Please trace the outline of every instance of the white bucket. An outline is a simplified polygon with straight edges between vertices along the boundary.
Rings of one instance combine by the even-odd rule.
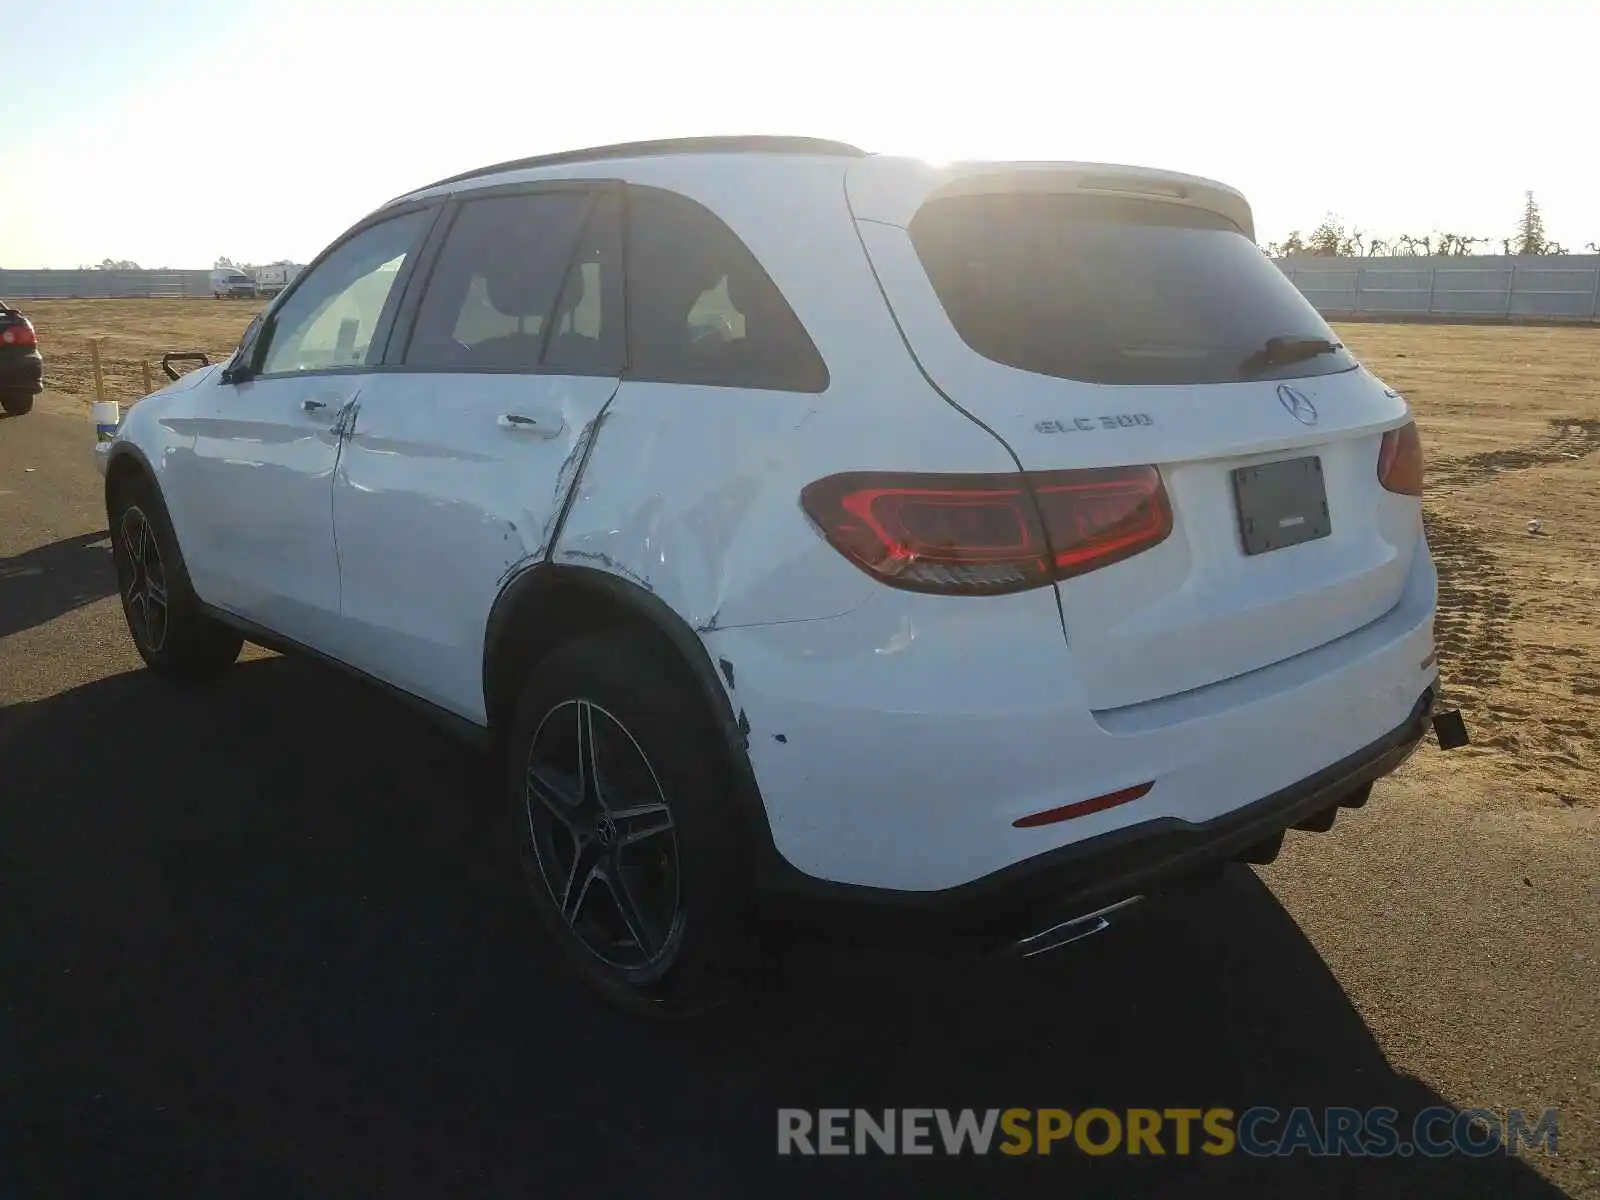
[[[120,405],[115,402],[97,402],[92,405],[92,418],[95,425],[97,443],[109,442],[114,438],[120,425],[121,417]]]

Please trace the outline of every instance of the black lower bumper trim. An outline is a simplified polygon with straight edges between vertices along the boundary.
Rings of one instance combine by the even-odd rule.
[[[1019,936],[1134,895],[1150,896],[1202,875],[1390,773],[1410,755],[1424,735],[1433,700],[1432,689],[1424,691],[1404,723],[1371,744],[1307,778],[1262,799],[1203,823],[1163,817],[1101,835],[1016,864],[958,887],[928,893],[833,883],[807,876],[790,866],[764,882],[764,912],[810,922],[822,921],[869,937],[878,932],[902,940],[923,935],[965,935],[1008,942]]]

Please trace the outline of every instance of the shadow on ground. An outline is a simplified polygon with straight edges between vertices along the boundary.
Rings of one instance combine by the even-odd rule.
[[[487,765],[387,699],[312,665],[272,657],[241,664],[213,686],[184,691],[137,671],[0,714],[0,877],[4,891],[1,1141],[12,1188],[49,1194],[610,1196],[641,1193],[695,1196],[1196,1195],[1561,1196],[1518,1159],[1089,1158],[1074,1152],[1033,1160],[777,1159],[777,1107],[1395,1106],[1405,1119],[1439,1098],[1390,1068],[1336,981],[1270,893],[1242,868],[1199,901],[1159,908],[1143,923],[1017,974],[953,970],[935,959],[807,949],[788,961],[789,984],[696,1027],[645,1028],[594,1007],[538,941],[515,867],[501,846]]]
[[[66,538],[0,560],[0,638],[46,623],[76,608],[116,594],[117,587],[109,534],[103,531]]]

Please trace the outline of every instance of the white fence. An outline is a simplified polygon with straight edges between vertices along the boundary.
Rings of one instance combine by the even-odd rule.
[[[13,300],[45,298],[134,298],[157,297],[208,297],[212,295],[209,270],[16,270],[0,269],[0,299]]]
[[[1278,261],[1278,265],[1324,316],[1335,318],[1505,320],[1600,322],[1600,255],[1502,256],[1333,258],[1299,256]]]

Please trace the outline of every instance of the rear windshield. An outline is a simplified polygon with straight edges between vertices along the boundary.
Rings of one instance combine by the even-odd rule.
[[[936,293],[960,336],[972,349],[990,359],[1033,373],[1105,384],[1196,384],[1328,374],[1353,368],[1356,361],[1341,349],[1319,352],[1316,343],[1338,341],[1323,319],[1280,270],[1231,222],[1210,212],[1162,201],[1040,193],[954,196],[926,203],[909,226],[911,238]]]

